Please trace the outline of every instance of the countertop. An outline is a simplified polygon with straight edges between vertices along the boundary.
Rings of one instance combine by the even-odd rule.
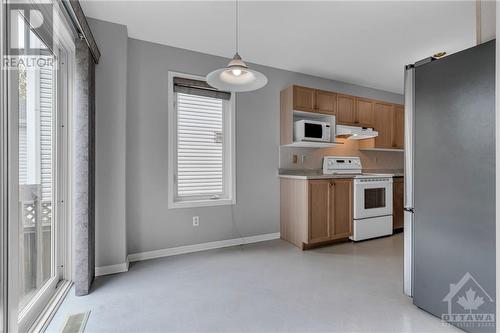
[[[356,175],[326,175],[322,173],[322,170],[307,170],[279,169],[279,178],[306,179],[352,179]],[[404,177],[404,171],[400,169],[364,169],[363,173],[391,174],[395,177]]]
[[[404,177],[404,170],[402,169],[363,169],[363,172],[366,173],[370,173],[389,174],[393,174],[393,177]]]

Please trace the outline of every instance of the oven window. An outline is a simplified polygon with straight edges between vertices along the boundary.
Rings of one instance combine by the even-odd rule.
[[[305,137],[308,138],[322,138],[322,125],[318,124],[317,124],[306,123],[304,126],[305,133]]]
[[[364,190],[364,208],[367,209],[380,208],[384,208],[386,205],[386,201],[385,188],[370,188]]]

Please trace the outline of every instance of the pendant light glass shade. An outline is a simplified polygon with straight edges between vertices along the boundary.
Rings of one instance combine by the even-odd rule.
[[[216,70],[208,74],[206,78],[208,84],[213,87],[220,90],[235,92],[241,92],[257,90],[265,86],[268,81],[265,75],[257,71],[248,68],[246,64],[241,58],[238,53],[238,0],[235,1],[235,40],[236,52],[233,58],[229,63],[226,68]]]
[[[265,86],[268,81],[265,75],[257,71],[249,69],[247,65],[242,60],[237,52],[226,68],[219,69],[212,72],[207,75],[207,83],[214,88],[227,91],[238,92],[251,91],[259,89]]]

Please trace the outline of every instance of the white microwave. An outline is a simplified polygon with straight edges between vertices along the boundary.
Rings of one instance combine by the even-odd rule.
[[[326,122],[310,120],[299,120],[294,122],[294,141],[303,141],[326,142],[331,142],[331,122]]]

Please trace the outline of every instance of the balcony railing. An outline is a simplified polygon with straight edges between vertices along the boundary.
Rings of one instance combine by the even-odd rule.
[[[41,200],[40,191],[41,186],[38,184],[29,184],[20,186],[19,218],[23,222],[20,223],[19,238],[20,242],[19,249],[19,257],[23,259],[19,262],[21,306],[32,298],[31,297],[52,275],[52,201]]]

